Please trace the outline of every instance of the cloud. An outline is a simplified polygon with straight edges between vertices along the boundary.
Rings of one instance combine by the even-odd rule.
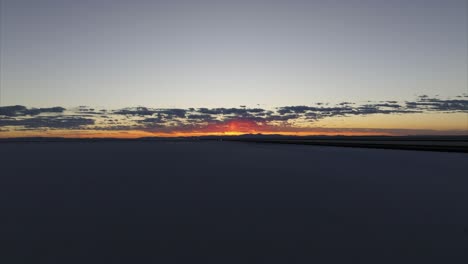
[[[132,107],[112,110],[106,109],[97,110],[91,107],[84,106],[68,109],[62,107],[40,108],[29,108],[20,105],[0,107],[0,127],[10,127],[6,130],[37,129],[65,129],[108,130],[133,130],[170,132],[179,131],[204,131],[208,129],[223,130],[230,126],[247,131],[258,129],[304,129],[304,126],[326,118],[337,117],[362,116],[381,114],[389,115],[398,114],[431,113],[435,112],[448,113],[468,113],[468,95],[463,94],[454,98],[443,99],[426,95],[419,96],[413,101],[400,102],[392,100],[374,102],[368,101],[364,104],[355,103],[346,101],[334,104],[326,103],[316,103],[311,106],[302,105],[296,106],[284,106],[271,109],[241,107],[237,108],[164,108]]]
[[[376,114],[393,114],[412,113],[417,113],[421,112],[420,110],[416,109],[404,109],[400,107],[386,105],[380,104],[368,104],[356,108],[351,112],[347,114],[363,115]]]
[[[306,112],[315,110],[318,109],[314,107],[302,106],[287,106],[283,107],[279,107],[277,112],[281,115],[294,113],[301,114],[306,113]]]
[[[413,113],[417,113],[423,110],[416,108],[418,107],[412,108],[409,107],[405,108],[399,104],[396,103],[396,101],[391,101],[392,103],[380,103],[368,104],[357,106],[350,106],[355,103],[346,102],[338,103],[337,106],[331,107],[325,107],[321,106],[317,107],[305,106],[293,106],[279,107],[277,111],[278,115],[298,114],[303,116],[308,119],[316,119],[314,120],[322,119],[327,117],[342,116],[359,115],[382,114],[392,114]]]
[[[160,117],[152,117],[151,118],[147,118],[140,120],[135,121],[138,123],[162,123],[165,121]]]
[[[155,111],[159,114],[165,115],[166,117],[171,118],[177,117],[178,118],[184,118],[187,112],[187,110],[185,109],[158,109]]]
[[[212,115],[208,114],[191,114],[187,115],[187,117],[188,120],[193,120],[205,122],[212,122],[216,120]]]
[[[128,108],[117,110],[111,113],[118,115],[137,116],[147,116],[152,115],[157,112],[155,112],[155,111],[145,107],[137,107],[133,108]]]
[[[23,127],[29,129],[43,128],[58,129],[76,129],[88,125],[92,125],[96,122],[92,119],[87,118],[72,116],[55,116],[51,117],[47,116],[41,117],[36,117],[24,119],[0,119],[0,126],[18,126]]]
[[[392,108],[401,108],[402,106],[398,104],[394,101],[392,101],[396,103],[388,103],[374,104],[375,107]]]
[[[0,107],[0,116],[7,116],[11,117],[24,116],[35,116],[44,113],[61,113],[65,111],[65,108],[61,107],[41,108],[28,108],[24,106],[18,105],[14,105],[16,106],[8,106]]]
[[[117,115],[136,116],[151,116],[157,114],[161,114],[170,117],[175,117],[184,118],[188,110],[184,109],[179,109],[175,108],[171,109],[156,109],[144,107],[135,107],[133,108],[127,108],[116,110],[115,109],[112,113]]]
[[[420,97],[419,100],[415,101],[406,102],[406,107],[410,109],[418,109],[426,111],[430,111],[453,112],[468,112],[468,100],[458,99],[454,99],[444,100],[436,98],[430,98],[426,97]]]
[[[298,119],[302,116],[298,114],[288,114],[280,115],[276,114],[272,114],[265,117],[261,117],[262,120],[266,122],[281,121],[286,121]]]
[[[266,110],[258,108],[247,108],[241,107],[243,108],[213,108],[215,109],[201,108],[197,109],[198,112],[203,114],[220,115],[235,115],[239,116],[255,114],[262,113],[266,111]]]

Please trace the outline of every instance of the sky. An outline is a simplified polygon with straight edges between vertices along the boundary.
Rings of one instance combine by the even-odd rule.
[[[235,1],[155,0],[0,0],[0,137],[39,135],[86,136],[196,135],[209,133],[360,134],[468,134],[468,5],[466,0],[325,0],[321,1],[291,0],[239,0]]]

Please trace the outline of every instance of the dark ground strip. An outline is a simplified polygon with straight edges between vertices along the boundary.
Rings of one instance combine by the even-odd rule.
[[[468,153],[468,147],[465,145],[456,146],[452,145],[430,145],[430,142],[426,145],[407,143],[409,144],[389,144],[373,143],[370,140],[369,143],[363,143],[345,142],[338,140],[335,142],[324,142],[312,141],[290,140],[247,140],[231,139],[232,141],[236,141],[258,143],[281,144],[311,145],[324,146],[346,147],[361,148],[391,149],[406,150],[428,151],[447,152],[451,152]]]

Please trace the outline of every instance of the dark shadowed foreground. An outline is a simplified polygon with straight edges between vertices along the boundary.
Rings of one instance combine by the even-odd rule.
[[[465,263],[468,259],[468,154],[450,153],[243,143],[237,142],[156,142],[102,142],[90,143],[68,142],[28,143],[5,143],[0,145],[1,170],[0,185],[1,216],[0,221],[1,263],[379,263]]]

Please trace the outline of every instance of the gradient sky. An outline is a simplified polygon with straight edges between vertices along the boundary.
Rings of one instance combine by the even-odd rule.
[[[60,106],[68,109],[82,105],[111,109],[140,106],[159,108],[211,108],[248,106],[269,109],[286,106],[310,105],[320,102],[335,104],[350,102],[361,104],[371,101],[394,100],[400,102],[417,100],[418,96],[427,95],[431,98],[453,98],[467,94],[468,81],[467,0],[340,0],[318,1],[294,0],[282,1],[238,0],[234,1],[126,0],[1,0],[0,38],[0,106],[23,105],[30,107],[47,107]],[[466,110],[462,106],[461,113],[447,117],[454,124],[450,129],[466,129]],[[355,126],[386,126],[383,122],[372,124],[357,120]],[[421,128],[440,129],[429,125],[431,118],[442,119],[434,114],[423,118],[429,124]],[[400,128],[407,128],[411,118],[402,116]]]

